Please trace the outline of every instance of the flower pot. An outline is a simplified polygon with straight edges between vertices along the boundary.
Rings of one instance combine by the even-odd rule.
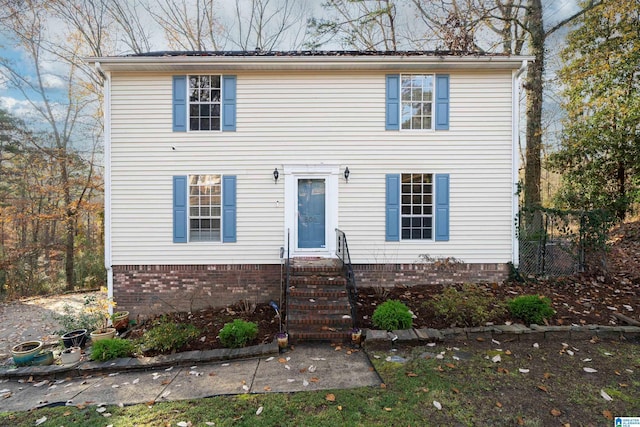
[[[125,331],[128,327],[129,321],[129,311],[121,311],[123,312],[118,312],[113,315],[112,319],[113,327],[119,332]]]
[[[53,354],[53,352],[49,350],[45,351],[43,351],[35,356],[32,361],[31,365],[41,366],[45,366],[53,364],[54,359]]]
[[[77,347],[81,348],[85,346],[87,339],[87,329],[79,329],[69,332],[68,332],[61,336],[65,348]]]
[[[71,347],[66,349],[61,352],[60,357],[61,363],[66,365],[76,363],[80,360],[81,356],[81,347]]]
[[[281,332],[277,334],[276,333],[276,337],[278,342],[278,347],[281,349],[285,349],[288,345],[288,334],[285,332]]]
[[[12,347],[11,351],[14,361],[17,366],[24,366],[30,364],[34,358],[41,350],[43,346],[43,342],[39,341],[26,341]]]
[[[116,329],[111,327],[107,327],[109,328],[106,328],[90,332],[90,336],[93,343],[94,342],[105,339],[109,339],[114,338],[116,333]]]

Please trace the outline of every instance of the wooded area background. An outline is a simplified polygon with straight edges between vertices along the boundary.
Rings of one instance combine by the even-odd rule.
[[[579,210],[605,209],[622,220],[640,199],[640,0],[571,1],[509,0],[329,0],[322,3],[309,0],[0,0],[0,94],[0,144],[0,299],[98,286],[104,282],[103,250],[102,79],[81,58],[169,50],[350,50],[363,51],[438,50],[461,54],[479,52],[532,55],[523,83],[526,124],[520,139],[522,163],[522,205],[529,209],[541,206]],[[540,216],[532,215],[526,233],[541,233]]]

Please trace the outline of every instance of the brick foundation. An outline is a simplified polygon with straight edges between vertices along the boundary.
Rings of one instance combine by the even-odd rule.
[[[488,283],[504,281],[509,275],[509,264],[493,263],[474,264],[456,263],[439,263],[400,264],[377,264],[353,265],[357,286],[361,287],[379,286],[388,287],[399,285],[409,286],[414,285],[474,283]]]
[[[128,310],[133,317],[177,311],[190,311],[209,307],[225,307],[236,303],[244,299],[261,303],[279,299],[281,273],[279,264],[223,264],[219,265],[125,265],[113,267],[114,299],[117,303],[117,310]],[[378,286],[391,287],[397,285],[406,285],[475,283],[500,282],[507,278],[509,271],[508,264],[419,263],[421,264],[381,264],[353,265],[358,287]]]
[[[190,311],[210,307],[225,307],[246,299],[260,303],[279,299],[280,289],[280,264],[222,264],[220,265],[125,265],[113,267],[114,299],[117,304],[117,310],[129,310],[133,317],[177,311]]]

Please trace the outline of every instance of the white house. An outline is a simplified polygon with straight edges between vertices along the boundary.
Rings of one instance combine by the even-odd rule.
[[[335,258],[337,228],[346,234],[355,275],[360,286],[422,283],[502,280],[508,273],[508,263],[517,264],[517,243],[515,239],[516,189],[518,166],[518,78],[530,58],[498,55],[457,55],[440,52],[166,52],[141,55],[94,58],[89,60],[105,78],[105,182],[106,262],[110,291],[121,308],[140,314],[226,305],[245,298],[267,301],[278,296],[281,283],[281,247],[292,258]]]

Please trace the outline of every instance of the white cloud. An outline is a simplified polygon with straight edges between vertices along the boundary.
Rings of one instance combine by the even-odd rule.
[[[49,89],[61,89],[66,87],[66,84],[64,80],[58,76],[53,74],[45,74],[42,76],[43,84],[44,88]]]
[[[25,100],[21,100],[11,97],[2,96],[0,99],[0,106],[8,112],[13,116],[21,119],[25,121],[28,121],[37,117],[39,114],[32,104]]]

